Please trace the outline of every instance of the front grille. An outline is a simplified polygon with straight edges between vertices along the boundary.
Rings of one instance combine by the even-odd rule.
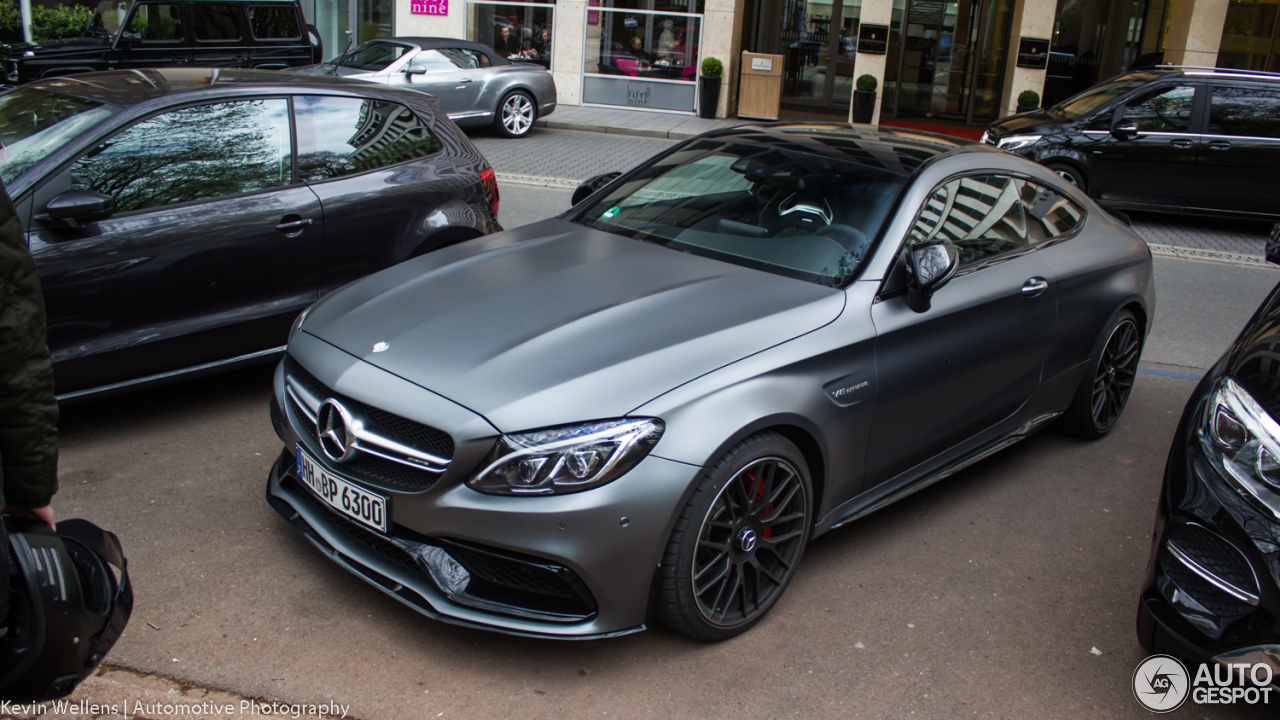
[[[452,437],[443,431],[399,416],[336,393],[326,386],[295,361],[291,360],[286,363],[286,372],[289,378],[319,399],[336,398],[353,414],[359,416],[368,430],[412,448],[447,460],[451,458],[454,450]],[[340,466],[341,472],[384,489],[411,492],[426,490],[438,479],[440,473],[422,470],[366,453],[360,452]],[[291,395],[289,402],[296,417],[303,421],[303,428],[309,438],[317,439],[316,428],[309,423],[307,413]]]
[[[1259,586],[1252,570],[1244,556],[1224,539],[1202,527],[1190,524],[1178,524],[1171,528],[1166,539],[1166,546],[1161,550],[1160,561],[1166,575],[1185,593],[1210,612],[1219,617],[1237,617],[1252,611],[1256,604],[1242,599],[1236,595],[1258,596]],[[1231,587],[1237,594],[1229,593],[1204,576],[1204,572],[1211,574],[1217,581]],[[1170,549],[1170,545],[1202,570],[1198,572],[1181,559]]]
[[[595,613],[595,600],[576,574],[563,566],[534,559],[523,560],[453,541],[431,539],[395,525],[392,534],[406,539],[398,541],[441,547],[467,570],[471,579],[464,591],[453,598],[456,602],[498,612],[511,608],[506,614],[532,616],[554,621],[571,621],[583,619]],[[282,485],[297,489],[301,497],[295,500],[322,514],[327,522],[349,542],[365,546],[396,566],[439,587],[431,575],[410,551],[393,539],[360,525],[311,497],[301,484],[290,477],[282,481]]]

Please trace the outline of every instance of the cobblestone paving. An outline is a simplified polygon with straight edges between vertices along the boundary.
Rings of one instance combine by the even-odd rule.
[[[558,179],[552,185],[568,187],[600,173],[625,170],[676,143],[671,140],[556,129],[534,128],[530,137],[519,140],[499,138],[487,130],[470,132],[471,139],[500,174],[505,175],[507,180],[529,184],[549,184],[536,179]],[[1269,223],[1132,212],[1133,229],[1149,244],[1189,250],[1194,252],[1165,252],[1181,257],[1261,264],[1266,240],[1271,227]]]
[[[599,133],[533,128],[528,137],[516,140],[497,137],[490,131],[471,131],[469,135],[473,142],[499,173],[566,179],[578,182],[605,172],[624,171],[676,143],[670,140]]]

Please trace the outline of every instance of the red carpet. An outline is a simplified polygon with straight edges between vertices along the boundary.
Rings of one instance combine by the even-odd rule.
[[[880,125],[915,130],[926,131],[976,141],[980,140],[985,132],[985,128],[980,128],[952,125],[932,124],[899,120],[890,118],[881,118]]]

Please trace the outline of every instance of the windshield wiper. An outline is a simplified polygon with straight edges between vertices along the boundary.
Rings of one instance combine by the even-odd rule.
[[[332,69],[327,73],[336,76],[338,68],[341,66],[341,62],[345,59],[354,47],[354,37],[349,39],[348,45],[345,51],[333,61]]]

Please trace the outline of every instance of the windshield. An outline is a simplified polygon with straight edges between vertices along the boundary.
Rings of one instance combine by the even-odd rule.
[[[1102,106],[1155,79],[1157,75],[1145,72],[1122,76],[1095,86],[1057,105],[1054,109],[1060,112],[1068,119],[1073,120],[1083,116]]]
[[[94,13],[85,31],[85,35],[97,37],[103,37],[114,40],[125,20],[129,10],[130,0],[100,0],[95,8]]]
[[[0,96],[0,178],[7,186],[28,169],[79,136],[89,128],[118,111],[116,107],[93,101],[41,90],[19,88]]]
[[[380,41],[371,41],[357,47],[344,56],[340,56],[338,60],[338,66],[367,71],[378,71],[383,69],[412,49],[408,46]]]
[[[728,141],[702,140],[650,164],[612,192],[575,213],[572,221],[596,229],[660,244],[669,248],[829,286],[841,286],[854,277],[908,177],[885,169],[865,151],[866,165],[851,152],[846,159],[781,149],[738,139]]]

